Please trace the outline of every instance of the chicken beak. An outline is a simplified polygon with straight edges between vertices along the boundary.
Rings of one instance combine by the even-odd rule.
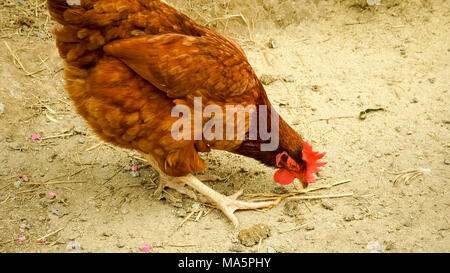
[[[297,178],[300,182],[302,186],[304,189],[308,187],[308,184],[305,180],[303,176],[304,175],[299,174],[298,173]]]

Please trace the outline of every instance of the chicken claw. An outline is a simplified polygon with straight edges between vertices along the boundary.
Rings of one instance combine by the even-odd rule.
[[[237,198],[241,196],[243,192],[243,189],[230,196],[226,196],[212,189],[204,184],[198,179],[192,175],[188,175],[183,177],[179,177],[178,180],[181,180],[183,183],[188,185],[202,194],[208,198],[211,203],[215,205],[229,218],[236,228],[239,226],[239,222],[237,218],[233,213],[237,210],[249,210],[262,208],[269,207],[276,205],[278,203],[275,201],[261,202],[248,202],[237,200]]]
[[[235,227],[239,227],[239,222],[237,218],[233,213],[237,210],[250,210],[269,207],[276,205],[278,201],[256,202],[248,202],[237,200],[243,193],[243,189],[230,196],[226,196],[214,190],[206,185],[197,178],[191,174],[183,177],[170,177],[162,173],[153,157],[147,154],[141,154],[153,168],[160,173],[160,184],[154,194],[157,195],[162,193],[162,191],[166,186],[174,189],[189,196],[195,200],[199,200],[198,199],[195,193],[184,186],[187,185],[205,196],[209,201],[211,203],[221,210],[231,221]]]
[[[197,201],[198,199],[196,194],[191,190],[185,187],[185,184],[176,180],[178,179],[176,178],[167,177],[160,175],[160,181],[159,185],[155,191],[153,195],[159,198],[162,196],[162,192],[166,187],[171,188],[183,194],[185,194],[191,198]]]

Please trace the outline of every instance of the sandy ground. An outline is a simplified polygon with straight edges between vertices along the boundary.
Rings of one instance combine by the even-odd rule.
[[[152,252],[368,252],[375,250],[387,252],[450,252],[450,165],[450,109],[449,104],[450,64],[449,2],[444,0],[428,1],[383,1],[381,6],[371,8],[359,1],[308,1],[308,9],[293,9],[299,13],[284,15],[281,11],[293,11],[273,1],[264,1],[266,21],[239,15],[239,4],[228,1],[202,6],[201,1],[189,1],[189,5],[178,5],[188,14],[236,38],[243,46],[257,74],[264,80],[267,93],[285,119],[320,151],[326,151],[327,163],[317,182],[317,187],[349,179],[348,183],[317,191],[308,195],[333,195],[354,193],[349,197],[293,201],[284,200],[277,206],[268,210],[237,212],[242,227],[236,230],[222,213],[169,190],[161,201],[152,197],[158,175],[132,152],[101,143],[76,113],[63,87],[62,64],[49,31],[53,25],[44,11],[44,1],[24,1],[24,7],[12,0],[1,3],[0,82],[0,252],[68,252],[68,245],[79,244],[81,252],[141,252],[141,244],[149,244]],[[201,155],[208,160],[207,174],[219,176],[225,180],[207,183],[222,193],[230,194],[242,188],[246,194],[282,192],[296,189],[291,185],[282,190],[272,179],[274,171],[250,159],[221,152]],[[244,246],[238,235],[240,231],[262,223],[271,231],[251,246]],[[365,120],[359,118],[360,112],[370,108],[381,108],[385,110],[367,113]],[[31,135],[40,133],[41,141],[31,141]],[[138,175],[130,171],[130,166],[139,165]],[[269,39],[275,40],[275,48],[269,47]],[[49,193],[54,191],[57,197],[51,198]],[[37,240],[46,235],[44,243]]]

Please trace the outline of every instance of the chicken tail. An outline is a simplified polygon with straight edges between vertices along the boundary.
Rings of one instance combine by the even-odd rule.
[[[48,8],[50,15],[63,27],[56,27],[53,31],[56,37],[57,46],[61,57],[70,65],[80,68],[85,68],[96,64],[103,54],[102,46],[106,43],[105,38],[100,31],[103,29],[96,26],[88,28],[90,16],[87,14],[87,10],[91,9],[95,1],[91,0],[47,0]]]
[[[81,0],[75,1],[77,0],[47,0],[48,9],[50,14],[58,23],[63,24],[63,25],[68,23],[64,20],[64,13],[69,7],[70,9],[69,3],[72,4],[80,4]]]

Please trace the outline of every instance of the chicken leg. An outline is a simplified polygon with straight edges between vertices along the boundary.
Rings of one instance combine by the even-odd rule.
[[[160,192],[167,186],[175,189],[180,192],[189,195],[192,199],[197,199],[195,194],[190,190],[185,188],[184,185],[187,185],[204,195],[209,201],[211,203],[221,210],[231,221],[235,227],[239,227],[239,222],[237,218],[233,213],[237,210],[249,210],[270,207],[276,205],[277,202],[273,201],[263,202],[248,202],[237,200],[243,193],[243,189],[230,196],[226,196],[212,189],[203,183],[197,178],[191,174],[187,175],[188,176],[181,177],[165,178],[163,180],[155,193]],[[146,154],[142,154],[149,164],[162,175],[164,176],[153,157]]]

